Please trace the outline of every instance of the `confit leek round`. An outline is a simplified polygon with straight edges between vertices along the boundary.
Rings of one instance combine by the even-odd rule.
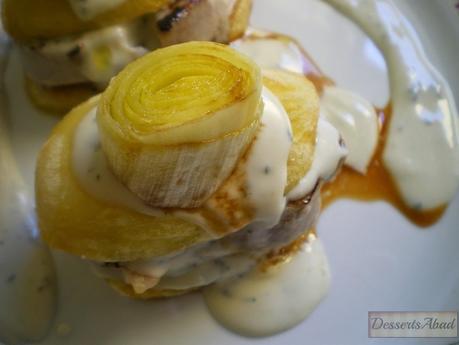
[[[227,46],[208,42],[190,42],[158,50],[143,57],[131,64],[114,79],[101,97],[97,117],[103,150],[114,173],[128,188],[150,205],[158,207],[198,207],[209,198],[229,175],[254,137],[259,125],[262,110],[261,93],[262,84],[260,70],[254,62]]]

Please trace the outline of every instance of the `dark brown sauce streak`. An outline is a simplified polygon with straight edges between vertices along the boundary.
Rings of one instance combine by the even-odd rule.
[[[365,176],[344,165],[342,170],[333,181],[326,184],[322,187],[322,209],[324,210],[335,201],[342,198],[347,198],[365,201],[385,201],[392,205],[413,223],[421,227],[427,227],[437,222],[443,214],[446,209],[447,205],[431,210],[418,210],[408,207],[404,202],[392,176],[383,164],[383,154],[392,112],[391,102],[383,109],[376,109],[380,127],[380,132],[379,141],[373,157],[369,165]],[[302,53],[303,61],[303,73],[315,86],[321,95],[325,86],[334,85],[334,82],[323,73],[318,66],[310,56],[302,47],[300,43],[291,37],[285,35],[274,33],[259,34],[255,32],[245,37],[247,39],[268,38],[293,42]]]

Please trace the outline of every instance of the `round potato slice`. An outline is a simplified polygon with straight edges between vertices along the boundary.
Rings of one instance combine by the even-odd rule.
[[[81,120],[97,103],[99,98],[95,97],[71,111],[56,127],[41,152],[37,163],[36,178],[36,192],[38,221],[42,236],[50,246],[80,256],[99,261],[128,261],[151,256],[159,256],[184,248],[201,241],[209,239],[209,234],[197,226],[172,216],[156,217],[146,215],[96,199],[81,187],[73,172],[72,165],[72,146],[74,131]]]
[[[65,36],[79,33],[125,22],[148,13],[156,12],[169,2],[169,0],[132,0],[126,1],[117,7],[102,13],[90,20],[86,21],[82,20],[75,14],[70,5],[66,0],[4,0],[2,13],[4,29],[14,38],[19,41],[26,41],[34,39],[47,39]]]

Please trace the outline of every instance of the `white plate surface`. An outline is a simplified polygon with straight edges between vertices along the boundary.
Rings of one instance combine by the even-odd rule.
[[[441,221],[427,229],[418,229],[386,203],[338,202],[324,212],[317,227],[329,257],[332,274],[332,286],[329,295],[310,318],[294,329],[273,337],[261,339],[249,339],[237,336],[220,327],[209,315],[200,295],[196,294],[166,301],[148,302],[132,301],[119,296],[92,274],[88,266],[79,260],[62,253],[55,253],[59,278],[59,307],[55,325],[47,339],[42,344],[109,345],[184,344],[317,344],[321,345],[379,343],[394,344],[448,344],[455,341],[450,339],[423,340],[419,339],[383,340],[367,338],[367,312],[374,310],[459,310],[459,197],[455,198]],[[256,0],[252,21],[253,26],[289,34],[297,38],[325,72],[340,85],[351,89],[366,97],[378,106],[384,105],[389,97],[385,62],[378,49],[355,25],[318,0]],[[459,16],[450,0],[396,0],[397,4],[417,30],[429,56],[449,81],[459,105],[459,69],[456,62],[459,52]],[[6,82],[11,111],[10,120],[14,155],[32,194],[35,156],[50,130],[57,121],[55,117],[37,113],[28,103],[22,87],[22,76],[17,60],[13,58],[8,64]],[[57,335],[56,328],[61,322],[71,326],[71,333],[64,337]]]

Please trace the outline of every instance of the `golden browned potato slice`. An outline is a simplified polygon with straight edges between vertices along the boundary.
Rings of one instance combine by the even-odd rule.
[[[102,13],[91,20],[84,21],[77,17],[68,2],[64,0],[4,0],[2,13],[4,28],[13,38],[19,41],[25,41],[33,39],[45,39],[74,34],[128,21],[142,15],[158,11],[163,6],[167,4],[170,0],[132,0],[126,1],[119,6],[106,12]]]
[[[316,130],[319,112],[319,97],[313,84],[302,75],[290,72],[278,70],[264,70],[263,73],[264,78],[263,82],[280,100],[289,115],[293,132],[293,144],[291,148],[288,160],[288,180],[286,190],[287,193],[298,184],[301,178],[305,176],[312,163],[314,153],[316,137]]]
[[[28,78],[25,79],[25,88],[30,100],[37,108],[46,112],[58,115],[62,115],[66,113],[74,107],[95,95],[97,92],[91,84],[81,84],[56,87],[45,87],[40,85]]]
[[[72,143],[74,132],[81,120],[98,102],[98,97],[89,100],[73,110],[58,124],[40,153],[36,173],[36,198],[39,226],[44,240],[52,247],[97,261],[128,261],[156,256],[161,256],[190,246],[197,243],[210,240],[210,235],[203,229],[196,225],[171,215],[155,217],[142,214],[118,205],[112,204],[98,199],[84,190],[74,175],[72,168]],[[288,161],[288,188],[294,185],[306,173],[313,155],[318,108],[318,97],[312,84],[302,76],[280,71],[267,71],[265,75],[265,83],[280,99],[286,109],[291,121],[294,135],[291,156]]]
[[[84,190],[77,181],[72,169],[72,142],[75,129],[81,120],[98,102],[98,97],[89,100],[73,110],[57,125],[41,152],[37,163],[36,178],[36,188],[37,210],[39,225],[44,240],[52,247],[80,256],[99,261],[128,261],[146,257],[164,255],[204,240],[209,240],[209,235],[197,226],[172,216],[156,217],[146,215],[98,200]]]

